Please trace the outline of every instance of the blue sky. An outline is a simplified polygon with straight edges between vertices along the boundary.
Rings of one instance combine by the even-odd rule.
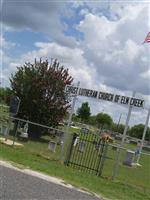
[[[46,59],[57,58],[61,63],[69,69],[70,73],[74,78],[75,82],[80,81],[81,88],[83,87],[115,93],[119,93],[126,96],[131,95],[133,90],[137,91],[136,96],[145,99],[147,108],[150,103],[150,67],[149,60],[150,44],[142,44],[146,35],[150,30],[150,4],[146,1],[85,1],[36,1],[2,0],[1,18],[1,41],[0,45],[1,61],[1,82],[4,87],[9,85],[9,78],[11,73],[15,73],[16,67],[21,65],[25,62],[33,62],[35,58],[41,58]],[[103,110],[112,115],[117,121],[119,113],[126,113],[128,109],[121,106],[115,107],[107,102],[97,103],[89,101],[93,114]],[[146,110],[134,110],[131,123],[137,123],[144,120],[146,116]],[[85,100],[79,98],[76,108]]]

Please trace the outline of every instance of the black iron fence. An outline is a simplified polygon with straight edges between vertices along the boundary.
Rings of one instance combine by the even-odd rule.
[[[102,173],[103,168],[105,159],[106,159],[107,147],[108,146],[106,142],[101,139],[98,135],[90,133],[80,133],[79,135],[75,134],[74,134],[72,138],[72,142],[69,148],[67,158],[65,163],[68,165],[80,170],[95,174],[96,175],[101,175]]]

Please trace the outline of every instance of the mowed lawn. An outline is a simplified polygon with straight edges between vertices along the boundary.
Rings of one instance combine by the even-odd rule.
[[[32,169],[37,170],[50,175],[62,178],[65,181],[70,183],[81,188],[94,192],[110,199],[133,200],[149,199],[150,193],[149,185],[147,185],[149,181],[149,164],[147,158],[142,156],[142,158],[146,164],[146,169],[144,165],[140,168],[131,168],[121,165],[119,172],[119,178],[113,181],[109,178],[112,172],[112,160],[107,158],[105,165],[103,175],[105,177],[98,177],[92,174],[82,171],[66,166],[59,161],[60,155],[60,145],[57,146],[56,153],[53,153],[48,150],[48,142],[50,139],[47,135],[39,141],[20,142],[24,144],[24,147],[17,147],[7,146],[3,144],[0,144],[0,159],[10,161],[17,164],[22,167],[27,167]],[[114,154],[114,150],[110,149],[109,155],[110,157]]]
[[[52,153],[48,148],[48,144],[50,140],[57,140],[57,138],[52,138],[49,136],[44,136],[38,141],[29,141],[25,142],[16,140],[23,144],[23,147],[14,147],[5,145],[0,143],[0,159],[10,161],[14,164],[20,167],[26,167],[54,176],[62,178],[63,180],[81,188],[101,195],[110,199],[130,200],[148,200],[150,196],[150,156],[146,155],[142,155],[140,161],[141,167],[128,167],[122,164],[125,157],[126,151],[124,150],[121,151],[121,156],[118,174],[117,178],[115,180],[111,180],[114,163],[115,159],[116,151],[112,149],[112,146],[109,146],[108,149],[107,158],[104,165],[103,177],[97,177],[96,175],[72,168],[71,166],[66,166],[59,161],[61,149],[60,145],[57,145],[56,152]],[[135,145],[128,145],[128,149],[135,149]],[[3,115],[7,120],[7,112]],[[88,152],[86,152],[87,160],[89,159]],[[90,136],[89,140],[92,140],[93,136]],[[4,123],[4,117],[1,115],[3,121]],[[71,129],[71,132],[77,131]],[[11,140],[14,137],[10,136]]]

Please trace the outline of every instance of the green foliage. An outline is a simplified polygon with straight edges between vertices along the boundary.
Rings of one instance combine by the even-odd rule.
[[[80,121],[87,122],[91,114],[90,112],[90,108],[88,102],[84,102],[84,104],[83,102],[80,108],[79,107],[77,111],[78,117],[82,120]]]
[[[1,86],[0,91],[0,103],[3,104],[9,105],[10,101],[10,99],[13,94],[12,90],[9,88],[2,88]]]
[[[119,124],[113,123],[111,129],[112,127],[112,131],[117,132],[123,134],[124,128],[125,130],[125,125],[123,124]]]
[[[96,117],[97,116],[93,115],[89,117],[89,124],[95,126],[96,124]]]
[[[143,124],[140,124],[133,126],[130,130],[129,132],[130,136],[135,137],[141,139],[142,137],[145,125]],[[146,134],[146,139],[150,141],[150,128],[148,127]]]
[[[78,116],[74,113],[72,116],[72,121],[75,122],[80,122],[80,120]],[[68,115],[68,117],[67,120],[69,117]]]
[[[112,124],[113,120],[112,120],[111,116],[105,113],[98,113],[96,116],[96,122],[99,129],[101,126],[106,126],[110,127]]]
[[[59,61],[55,60],[49,65],[48,60],[44,61],[40,60],[38,63],[35,59],[35,64],[26,63],[22,66],[17,68],[17,72],[13,75],[12,75],[10,80],[12,89],[15,94],[20,98],[21,102],[19,111],[18,116],[24,118],[26,118],[32,121],[43,124],[51,126],[56,126],[62,119],[66,113],[66,111],[69,106],[65,96],[64,89],[67,84],[71,84],[73,77],[69,76],[68,69],[64,69],[64,67],[59,65]]]

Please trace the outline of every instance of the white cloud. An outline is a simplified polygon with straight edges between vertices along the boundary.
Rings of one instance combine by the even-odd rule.
[[[7,49],[7,50],[12,48],[13,47],[17,46],[16,45],[16,44],[10,41],[7,41],[1,33],[0,34],[0,48],[3,49]]]
[[[40,31],[44,33],[49,34],[51,42],[36,42],[35,45],[36,49],[25,54],[23,53],[20,58],[13,59],[7,58],[7,64],[9,62],[9,66],[4,71],[5,75],[15,71],[17,64],[17,66],[29,61],[34,63],[34,58],[41,58],[46,59],[56,58],[66,67],[68,67],[71,74],[74,78],[75,82],[80,81],[82,87],[94,89],[131,96],[133,90],[142,93],[141,98],[145,98],[148,103],[150,91],[149,85],[150,75],[149,77],[148,53],[148,46],[142,44],[144,38],[148,31],[148,8],[143,4],[114,4],[109,5],[102,3],[98,9],[98,5],[87,3],[88,7],[84,7],[84,4],[76,2],[73,7],[78,9],[81,7],[80,15],[82,15],[82,21],[81,19],[76,29],[84,34],[83,40],[77,43],[75,39],[76,38],[64,36],[63,32],[67,25],[60,21],[60,16],[64,7],[56,4],[52,4],[52,7],[45,5],[47,4],[42,5],[41,12],[39,12],[41,3],[34,7],[34,4],[26,4],[24,8],[25,13],[30,11],[28,16],[25,16],[19,9],[7,7],[9,12],[4,21],[7,26],[20,30],[28,27],[33,30]],[[94,102],[89,104],[91,104],[93,112],[94,113],[102,111],[102,106],[105,111],[111,113],[116,120],[119,118],[120,113],[124,113],[125,117],[128,109],[124,107],[105,102]],[[145,120],[141,118],[143,111],[135,110],[136,115],[131,122]],[[109,9],[109,11],[106,16],[106,9]],[[18,16],[18,20],[14,20],[16,16]],[[102,12],[104,8],[105,14]]]
[[[71,16],[73,11],[69,8],[67,3],[62,1],[62,2],[47,1],[43,2],[34,0],[30,1],[23,1],[25,2],[18,1],[17,3],[13,1],[5,0],[3,4],[3,18],[1,19],[3,24],[3,29],[7,31],[16,31],[31,30],[37,32],[42,32],[46,34],[49,38],[50,41],[53,40],[67,46],[72,46],[76,45],[76,40],[71,36],[66,37],[64,33],[66,29],[67,25],[63,22],[61,20],[61,16],[65,17],[66,16]]]
[[[143,39],[148,28],[148,8],[144,5],[139,4],[137,5],[123,5],[124,12],[117,21],[113,21],[108,18],[104,16],[99,16],[95,14],[86,14],[84,19],[79,24],[78,28],[84,35],[84,40],[82,43],[82,47],[84,50],[84,56],[87,60],[88,63],[92,63],[97,71],[98,77],[95,79],[104,80],[105,85],[124,90],[135,90],[144,94],[149,94],[148,82],[149,84],[149,79],[145,77],[141,77],[142,73],[148,70],[149,65],[147,60],[148,56],[147,47],[142,45]]]
[[[141,76],[141,77],[148,78],[150,81],[150,69],[146,70],[148,71],[142,73]]]

